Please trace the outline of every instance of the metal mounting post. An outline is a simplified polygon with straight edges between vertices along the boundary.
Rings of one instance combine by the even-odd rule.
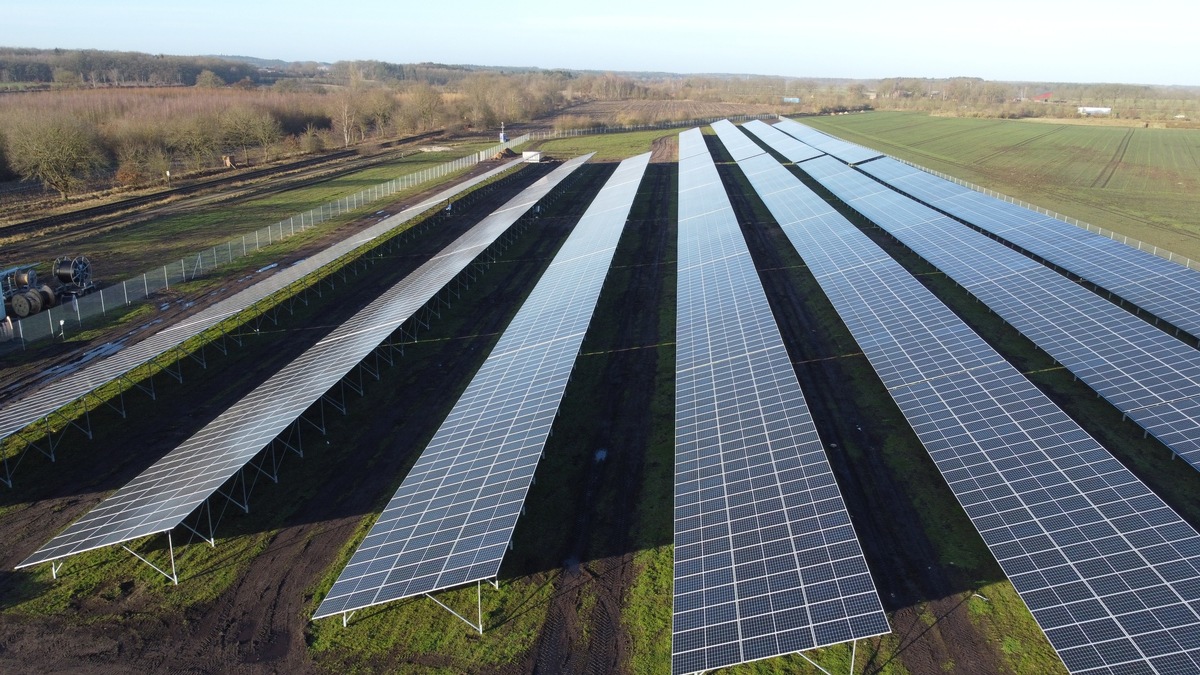
[[[173,543],[171,533],[169,530],[167,534],[169,553],[171,564],[171,573],[169,574],[150,562],[145,558],[134,551],[122,543],[122,548],[156,571],[172,581],[174,585],[178,585],[178,577],[176,571],[173,549]]]
[[[424,593],[424,595],[432,600],[444,609],[476,630],[482,635],[483,631],[482,617],[481,588],[482,581],[477,581],[477,603],[478,623],[473,623],[434,597],[429,593]]]

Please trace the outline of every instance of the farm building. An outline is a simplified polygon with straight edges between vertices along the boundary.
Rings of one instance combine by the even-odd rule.
[[[1086,116],[1101,115],[1109,115],[1112,111],[1112,107],[1096,107],[1080,106],[1078,109],[1078,114]]]

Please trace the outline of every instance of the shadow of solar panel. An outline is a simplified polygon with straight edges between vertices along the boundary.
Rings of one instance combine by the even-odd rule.
[[[649,153],[623,161],[596,197],[433,438],[317,610],[314,619],[496,577],[597,300],[618,241],[649,160]],[[381,540],[396,544],[382,547]]]
[[[780,165],[768,166],[769,158],[751,158],[757,169],[750,181],[822,286],[990,549],[1069,670],[1074,673],[1196,672],[1200,667],[1200,616],[1195,608],[1200,597],[1200,535],[1008,363],[968,329],[951,330],[952,314],[895,262],[876,254],[878,247]],[[828,245],[832,242],[861,251],[874,262],[867,267]],[[791,219],[799,202],[826,217]],[[943,367],[949,358],[962,365],[957,371]]]

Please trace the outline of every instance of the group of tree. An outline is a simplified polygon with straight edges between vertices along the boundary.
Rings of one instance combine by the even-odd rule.
[[[262,74],[259,69],[246,63],[210,57],[189,57],[97,50],[32,49],[0,48],[0,83],[20,83],[38,85],[79,86],[195,86],[198,77],[205,72],[213,73],[225,82],[237,82],[246,80],[258,83]]]
[[[370,79],[384,72],[350,64],[340,69],[348,76],[336,84],[289,86],[293,79],[279,79],[272,87],[247,85],[245,78],[227,84],[228,71],[201,69],[191,87],[155,88],[82,87],[49,91],[11,92],[0,96],[0,179],[15,177],[38,181],[67,197],[85,188],[143,184],[164,180],[169,169],[197,170],[221,166],[226,156],[237,164],[266,162],[283,153],[312,152],[441,128],[486,130],[546,114],[562,104],[562,76],[536,72],[507,74],[486,70],[472,73],[441,87],[424,80]]]

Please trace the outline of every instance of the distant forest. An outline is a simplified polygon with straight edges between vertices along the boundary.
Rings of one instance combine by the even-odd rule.
[[[1192,125],[1200,115],[1200,89],[1113,84],[1007,83],[971,78],[893,78],[874,80],[604,72],[350,61],[331,64],[274,62],[245,57],[173,56],[91,50],[0,49],[0,181],[19,179],[38,182],[65,198],[83,191],[164,182],[166,170],[197,171],[233,164],[263,163],[278,157],[357,145],[433,129],[495,132],[499,125],[549,119],[556,128],[604,125],[628,125],[667,121],[626,113],[605,120],[570,114],[572,105],[594,101],[663,100],[778,106],[781,113],[825,113],[869,109],[925,110],[932,114],[1015,118],[1076,116],[1077,106],[1111,107],[1111,116],[1169,125]],[[686,118],[686,106],[674,113]]]

